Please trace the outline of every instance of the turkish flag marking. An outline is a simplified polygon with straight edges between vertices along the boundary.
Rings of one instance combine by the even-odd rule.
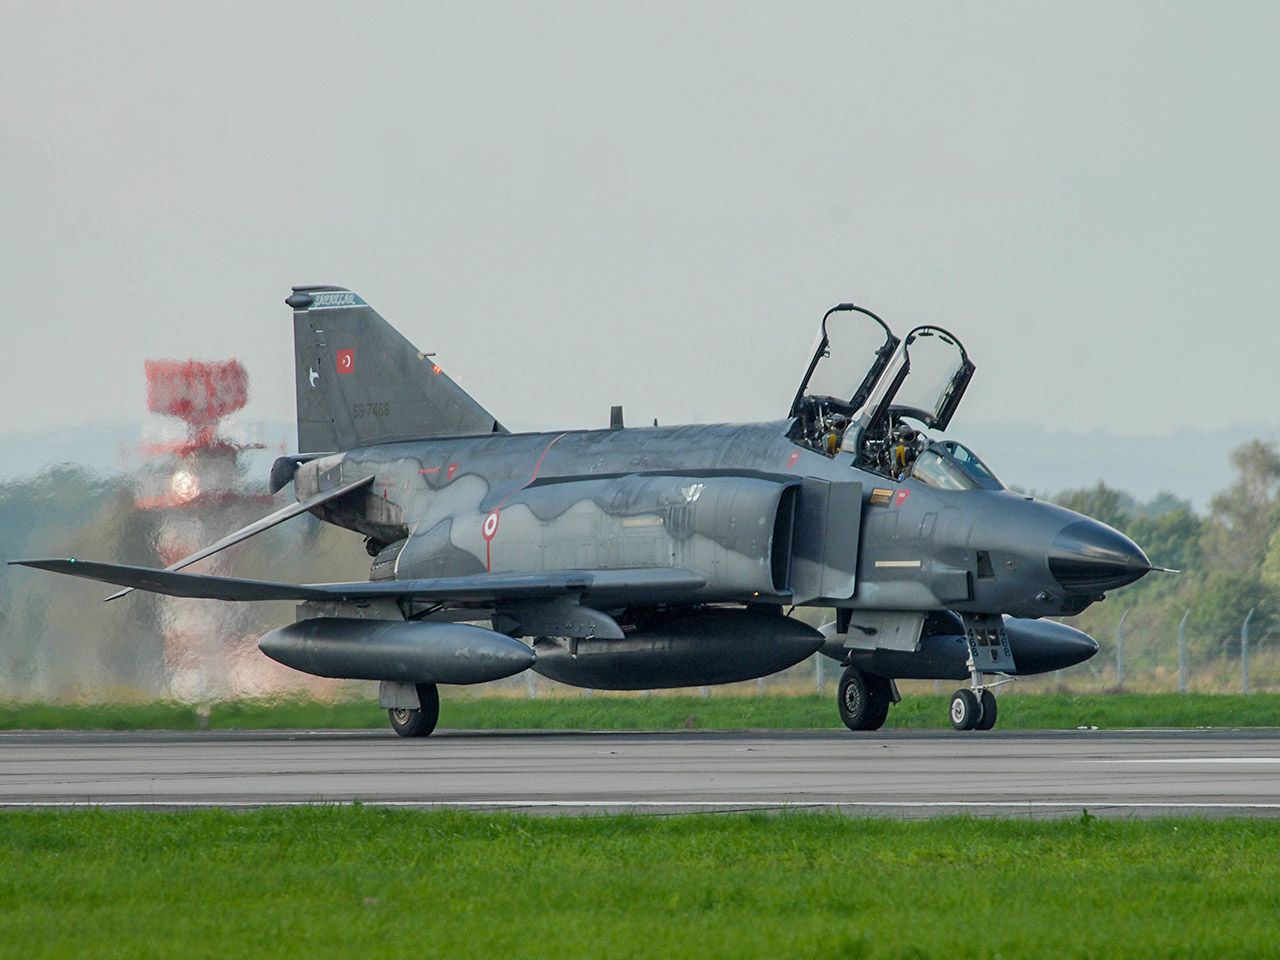
[[[337,374],[348,374],[354,372],[354,349],[337,350],[336,357]]]

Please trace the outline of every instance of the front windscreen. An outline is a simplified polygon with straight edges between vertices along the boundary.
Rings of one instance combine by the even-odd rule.
[[[912,470],[912,477],[930,486],[944,490],[961,490],[976,489],[979,484],[943,452],[936,449],[928,449],[918,455]]]
[[[926,484],[942,490],[992,489],[1003,489],[1003,485],[978,457],[965,446],[954,441],[946,441],[941,443],[935,443],[917,456],[910,475]]]
[[[941,445],[962,468],[968,473],[982,486],[989,489],[1003,489],[1003,485],[994,474],[978,456],[965,446],[955,441],[945,441]]]

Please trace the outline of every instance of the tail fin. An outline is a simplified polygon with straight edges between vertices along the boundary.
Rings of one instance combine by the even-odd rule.
[[[417,349],[355,293],[336,286],[295,286],[286,303],[294,309],[295,363],[299,453],[336,451],[396,440],[502,432],[507,430],[441,370],[438,364]]]

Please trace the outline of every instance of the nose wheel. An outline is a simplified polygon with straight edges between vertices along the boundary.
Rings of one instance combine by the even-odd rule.
[[[983,688],[978,691],[970,689],[957,690],[950,701],[949,716],[953,727],[957,730],[990,730],[994,728],[998,713],[997,701],[991,689]]]

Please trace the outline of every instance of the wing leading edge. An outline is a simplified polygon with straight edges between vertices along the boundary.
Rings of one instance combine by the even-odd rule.
[[[375,475],[369,475],[358,480],[325,491],[310,498],[284,507],[192,554],[166,567],[164,571],[177,571],[292,518],[330,501],[346,496],[372,483]],[[107,602],[124,596],[137,587],[129,584],[125,589],[105,598]],[[97,577],[111,583],[123,582]],[[60,570],[58,572],[73,572],[68,570]],[[140,589],[153,589],[148,586]],[[100,564],[96,566],[112,566]]]
[[[67,558],[8,561],[10,565],[21,565],[171,596],[236,601],[295,600],[324,601],[384,598],[482,604],[490,602],[543,599],[573,594],[600,604],[659,601],[692,593],[705,586],[705,578],[691,571],[673,568],[649,568],[620,570],[486,573],[460,577],[414,580],[367,581],[320,584],[294,584],[214,576]]]

